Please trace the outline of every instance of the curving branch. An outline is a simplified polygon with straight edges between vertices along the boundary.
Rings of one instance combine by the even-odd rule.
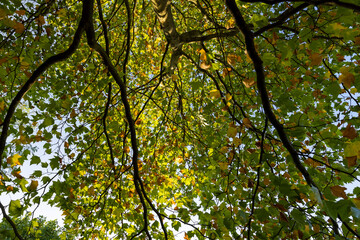
[[[336,5],[342,7],[351,9],[355,11],[360,12],[360,6],[353,3],[351,3],[335,0],[306,0],[308,1],[302,0],[257,0],[241,0],[241,2],[254,3],[265,3],[271,5],[272,5],[285,2],[303,2],[314,5],[327,4]]]
[[[298,169],[303,175],[305,179],[309,186],[313,186],[317,187],[315,183],[306,169],[302,164],[299,157],[297,152],[293,146],[284,130],[283,126],[277,119],[272,109],[271,105],[266,88],[264,68],[263,63],[255,47],[254,38],[254,33],[250,30],[234,0],[225,0],[226,4],[229,9],[234,17],[237,25],[243,34],[245,38],[245,42],[247,51],[253,63],[255,70],[257,78],[257,85],[260,95],[263,107],[266,115],[271,123],[275,128],[279,136],[285,147],[289,152],[292,158],[295,165]]]
[[[125,109],[125,113],[126,119],[129,125],[130,133],[131,144],[133,153],[132,159],[132,163],[134,171],[133,175],[135,188],[138,195],[143,208],[143,214],[144,224],[143,228],[139,233],[139,234],[144,231],[149,239],[152,239],[148,229],[149,224],[148,221],[148,209],[145,201],[147,201],[151,207],[160,217],[160,222],[166,239],[168,239],[166,230],[165,225],[162,218],[150,200],[146,195],[141,178],[139,172],[138,160],[139,156],[139,152],[136,133],[135,124],[131,111],[131,107],[127,98],[127,89],[125,84],[126,80],[126,65],[124,62],[123,69],[123,79],[119,74],[114,65],[113,65],[109,56],[103,48],[97,42],[95,36],[95,32],[93,22],[93,10],[94,0],[84,0],[83,2],[88,11],[87,25],[85,31],[86,31],[87,41],[88,45],[100,54],[105,65],[109,70],[109,71],[120,88],[121,95],[121,99]],[[129,9],[128,1],[124,1],[127,6],[128,14],[130,14]],[[128,58],[128,52],[125,62],[126,62]],[[128,35],[130,31],[128,27]],[[129,34],[128,36],[128,40],[130,38]]]
[[[265,125],[262,133],[260,147],[260,152],[259,161],[257,169],[257,179],[255,188],[252,198],[251,211],[248,222],[248,239],[252,239],[250,238],[251,232],[251,227],[252,217],[254,213],[256,197],[257,193],[259,188],[260,182],[261,169],[263,161],[263,156],[265,152],[264,149],[264,143],[266,135],[266,133],[268,125],[268,120],[269,119],[265,118]]]
[[[258,36],[262,34],[264,32],[268,30],[276,27],[280,27],[284,22],[292,16],[294,15],[305,8],[311,4],[308,3],[304,3],[294,8],[292,8],[288,9],[281,14],[276,18],[276,22],[269,24],[261,28],[254,33],[254,36]]]
[[[16,237],[20,240],[21,240],[25,239],[23,238],[22,237],[18,231],[16,226],[14,222],[12,220],[7,214],[5,210],[5,208],[1,202],[0,203],[0,207],[4,217],[9,223],[13,229],[14,232]]]
[[[12,101],[7,111],[7,113],[3,123],[2,124],[2,130],[0,138],[0,170],[2,165],[3,155],[5,148],[8,131],[10,124],[12,118],[14,114],[17,107],[21,100],[40,76],[50,67],[56,63],[65,60],[71,56],[75,51],[78,47],[81,39],[82,34],[84,31],[86,25],[86,21],[87,9],[83,9],[82,16],[77,29],[74,35],[72,44],[70,45],[68,49],[63,52],[53,56],[49,58],[42,64],[37,68],[26,82],[21,88]]]
[[[285,132],[283,125],[278,121],[272,109],[271,105],[266,88],[265,75],[263,63],[255,47],[254,38],[254,34],[248,27],[235,1],[233,0],[225,0],[226,4],[234,18],[237,25],[243,34],[245,38],[245,42],[247,51],[253,63],[256,74],[257,80],[257,87],[260,95],[263,108],[267,117],[276,130],[283,144],[290,154],[295,165],[297,169],[301,172],[305,179],[307,183],[310,187],[315,187],[321,194],[319,187],[315,183],[307,170],[301,162],[298,154]],[[335,234],[339,234],[338,225],[334,219],[330,218],[333,228]]]

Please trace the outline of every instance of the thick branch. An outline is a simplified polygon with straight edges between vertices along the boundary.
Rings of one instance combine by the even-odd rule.
[[[164,32],[166,38],[172,47],[178,48],[180,44],[180,42],[179,33],[177,32],[171,9],[171,1],[169,0],[152,0],[153,6],[158,19],[160,23],[161,27]]]
[[[243,34],[245,38],[245,42],[248,53],[253,62],[257,77],[257,85],[261,98],[263,107],[266,115],[271,123],[275,128],[278,132],[279,136],[285,147],[289,152],[292,158],[295,165],[298,169],[303,175],[305,179],[310,186],[316,186],[310,175],[302,164],[298,155],[297,152],[288,138],[281,123],[277,119],[275,115],[272,110],[266,87],[264,70],[263,63],[261,59],[256,50],[254,42],[254,36],[253,32],[249,29],[241,13],[234,0],[225,0],[226,4],[229,9],[234,17],[237,25]]]
[[[16,225],[15,224],[12,220],[7,214],[5,210],[5,208],[1,202],[0,203],[0,207],[4,217],[9,223],[13,229],[14,232],[16,237],[20,240],[23,240],[22,236],[20,234],[17,229]]]
[[[3,155],[5,148],[8,131],[10,124],[10,122],[14,114],[17,107],[21,100],[40,76],[50,67],[54,64],[58,62],[62,61],[70,57],[75,51],[77,49],[81,39],[81,36],[84,30],[86,23],[85,19],[86,19],[87,10],[83,8],[82,17],[80,21],[77,29],[74,36],[72,43],[67,50],[63,52],[53,56],[49,58],[35,70],[31,76],[19,91],[15,97],[12,101],[7,111],[7,113],[3,123],[2,124],[2,130],[0,138],[0,168],[1,170]]]
[[[180,37],[181,42],[186,43],[194,42],[199,41],[205,41],[210,40],[216,38],[222,38],[234,36],[238,34],[240,32],[236,29],[232,29],[227,31],[211,34],[205,35],[202,35],[201,31],[196,31],[198,30],[192,31],[191,31],[181,34]]]
[[[311,4],[305,3],[302,4],[294,8],[289,9],[284,12],[277,17],[277,21],[271,24],[269,24],[261,28],[253,34],[256,36],[258,36],[264,32],[270,29],[281,26],[287,19],[305,8]]]
[[[124,70],[123,79],[122,79],[105,50],[99,45],[96,41],[93,23],[93,0],[84,0],[84,5],[86,5],[89,10],[89,18],[87,19],[88,25],[86,31],[88,45],[100,54],[102,58],[104,63],[120,88],[121,95],[121,99],[125,109],[125,113],[126,119],[129,125],[130,131],[131,144],[133,153],[132,156],[132,163],[134,170],[133,176],[134,178],[134,183],[137,194],[139,195],[140,201],[143,207],[143,212],[144,226],[142,231],[144,231],[149,239],[152,239],[148,230],[148,210],[145,201],[144,196],[154,211],[159,215],[159,214],[151,202],[147,197],[145,192],[142,191],[143,187],[139,172],[138,162],[139,152],[137,143],[137,139],[135,126],[135,122],[132,116],[131,109],[129,102],[127,98],[127,89],[125,84],[126,76],[126,65],[124,65],[123,72]],[[167,233],[162,219],[160,215],[160,221],[164,231],[165,239],[167,239]],[[127,4],[127,11],[129,9]],[[125,60],[127,62],[127,56]],[[129,34],[127,37],[130,38]],[[128,14],[130,14],[129,10]]]
[[[337,5],[346,8],[351,9],[358,12],[360,11],[360,6],[352,3],[349,3],[336,0],[331,1],[327,0],[306,0],[308,1],[302,0],[290,0],[292,1],[286,0],[241,0],[241,2],[254,3],[264,3],[272,5],[285,2],[303,2],[314,5],[327,4]]]

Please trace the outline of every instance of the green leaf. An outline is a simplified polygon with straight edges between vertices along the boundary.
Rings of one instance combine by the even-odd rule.
[[[56,156],[56,157],[50,159],[50,166],[52,170],[59,168],[60,164],[60,158]]]
[[[21,215],[23,211],[23,208],[21,204],[20,200],[11,200],[9,206],[9,212],[11,215],[16,217]]]
[[[293,218],[299,223],[303,225],[307,222],[305,220],[305,216],[300,210],[296,209],[293,209],[293,210],[290,215],[291,215],[292,219]]]
[[[33,155],[35,156],[32,156],[30,164],[32,165],[35,164],[39,164],[41,161],[40,157]]]

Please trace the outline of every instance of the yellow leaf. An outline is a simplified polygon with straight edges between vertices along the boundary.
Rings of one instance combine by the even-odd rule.
[[[333,23],[335,24],[330,24],[330,25],[333,29],[333,30],[337,31],[335,30],[340,30],[347,29],[339,23]]]
[[[199,50],[200,56],[200,60],[204,61],[208,60],[207,59],[206,53],[204,49],[200,49],[202,50]]]
[[[221,95],[220,91],[215,89],[216,90],[211,90],[210,93],[210,97],[219,98],[221,97]]]
[[[200,64],[200,68],[206,70],[207,70],[211,68],[211,64],[212,63],[208,64],[204,61],[203,60]]]
[[[344,156],[347,157],[351,157],[355,156],[360,159],[360,141],[354,141],[356,142],[348,143],[346,146],[344,150]]]
[[[4,101],[0,101],[0,112],[2,112],[5,108],[5,102]]]
[[[345,199],[347,199],[347,197],[345,191],[347,188],[339,186],[333,186],[331,187],[330,187],[332,194],[337,197],[341,197]]]
[[[228,166],[228,163],[226,162],[219,162],[220,169],[222,170],[226,170]]]
[[[1,8],[0,9],[0,20],[7,16],[6,10],[5,10]]]
[[[27,62],[22,60],[20,63],[21,70],[23,70],[23,71],[28,69],[30,64]]]
[[[240,138],[235,137],[234,139],[233,137],[233,142],[235,147],[238,147],[242,142]]]
[[[226,101],[230,101],[232,99],[232,95],[228,93],[226,95]]]
[[[20,158],[22,157],[18,154],[16,154],[11,157],[7,159],[7,163],[12,165],[10,166],[13,167],[17,165],[21,165],[20,161],[19,163],[19,158]]]
[[[182,161],[183,163],[183,158],[182,157],[179,157],[175,158],[175,163],[180,164]]]
[[[29,191],[35,191],[37,189],[38,185],[38,181],[34,180],[32,180],[29,187]]]
[[[226,153],[228,151],[228,147],[225,146],[221,148],[220,151],[222,153]]]
[[[59,17],[63,17],[67,16],[67,10],[64,8],[61,9],[56,12],[56,13]]]

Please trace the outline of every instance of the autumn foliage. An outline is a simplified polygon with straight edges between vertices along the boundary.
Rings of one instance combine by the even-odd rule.
[[[360,6],[358,0],[319,1],[249,0],[210,1],[206,0],[161,0],[143,1],[121,0],[62,0],[4,1],[0,4],[0,191],[2,195],[20,193],[22,197],[12,200],[7,207],[0,202],[2,213],[19,239],[24,239],[13,220],[19,218],[32,206],[45,202],[62,210],[67,233],[82,239],[360,239],[360,160],[360,107],[358,90],[360,86]]]

